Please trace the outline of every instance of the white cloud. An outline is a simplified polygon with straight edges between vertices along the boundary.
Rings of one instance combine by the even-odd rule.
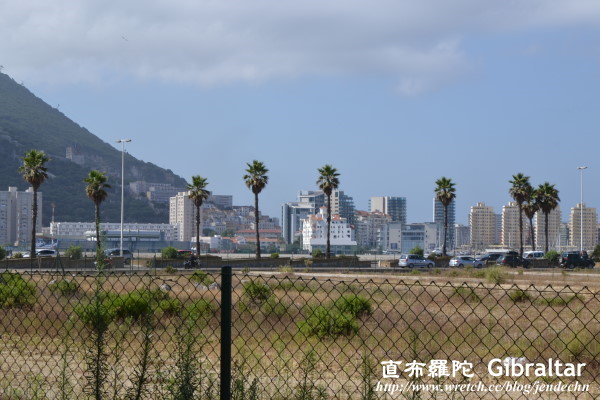
[[[461,47],[461,37],[484,32],[500,32],[540,27],[599,23],[600,2],[591,0],[483,2],[479,0],[438,1],[358,0],[309,0],[303,1],[249,0],[154,0],[106,1],[30,0],[21,2],[4,2],[0,7],[0,62],[9,73],[26,80],[64,82],[101,82],[111,76],[150,79],[208,85],[236,82],[254,82],[311,75],[346,75],[377,74],[395,79],[402,94],[415,94],[452,80],[469,70],[470,60]]]

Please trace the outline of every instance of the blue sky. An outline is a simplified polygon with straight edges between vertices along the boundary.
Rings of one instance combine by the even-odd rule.
[[[246,161],[263,160],[270,170],[270,182],[261,197],[264,212],[279,217],[281,203],[295,200],[298,189],[314,189],[318,168],[329,162],[341,172],[341,189],[354,198],[358,209],[366,209],[370,195],[407,196],[410,222],[431,221],[434,180],[445,175],[457,184],[457,222],[467,223],[469,207],[480,200],[500,210],[509,200],[508,181],[517,171],[529,175],[534,185],[549,181],[559,188],[564,221],[568,219],[568,210],[579,201],[579,164],[588,166],[584,176],[584,200],[589,206],[600,207],[598,147],[600,120],[600,3],[595,1],[406,1],[240,1],[131,0],[127,2],[90,0],[83,2],[30,0],[0,3],[0,64],[3,70],[51,105],[107,142],[122,138],[134,139],[126,148],[134,156],[170,169],[190,181],[192,175],[206,176],[213,192],[233,195],[235,204],[252,204],[252,194],[241,182]]]

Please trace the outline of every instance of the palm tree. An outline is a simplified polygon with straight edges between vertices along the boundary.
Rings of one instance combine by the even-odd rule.
[[[545,225],[545,252],[547,253],[549,248],[548,243],[548,221],[549,213],[557,207],[560,200],[559,196],[559,192],[554,185],[549,183],[550,182],[546,182],[538,186],[537,190],[537,200],[540,209],[544,215]]]
[[[208,184],[207,179],[201,176],[192,176],[192,183],[187,185],[188,192],[188,196],[192,201],[196,209],[196,255],[200,255],[200,237],[201,207],[204,201],[209,197],[210,193],[205,189]]]
[[[529,177],[524,175],[522,172],[512,176],[513,179],[508,182],[512,185],[508,192],[518,205],[519,213],[519,222],[520,244],[520,256],[523,256],[524,249],[523,246],[523,225],[522,221],[523,207],[523,203],[525,202],[531,186],[529,182]]]
[[[107,177],[105,173],[95,170],[91,170],[83,181],[87,183],[86,190],[86,194],[93,202],[95,206],[95,217],[96,239],[96,249],[97,257],[100,256],[101,247],[100,226],[100,204],[107,198],[108,194],[105,189],[112,187],[107,183]]]
[[[444,230],[442,252],[442,256],[446,256],[447,237],[448,221],[448,207],[451,203],[456,197],[455,189],[455,185],[450,178],[442,177],[436,181],[436,187],[434,191],[437,200],[443,205],[444,209]]]
[[[522,207],[525,214],[529,221],[530,233],[531,243],[532,247],[532,251],[535,251],[535,240],[533,224],[533,219],[536,213],[539,209],[539,205],[537,201],[537,191],[533,187],[529,187],[528,193],[525,202]]]
[[[337,189],[340,183],[338,177],[340,175],[337,171],[337,169],[326,163],[323,167],[318,169],[319,177],[316,183],[327,197],[327,227],[326,250],[326,258],[330,259],[330,238],[331,216],[331,195],[333,190]]]
[[[37,193],[40,186],[48,178],[47,169],[44,165],[50,160],[43,151],[32,149],[22,157],[23,165],[18,169],[25,181],[29,183],[33,190],[32,221],[31,234],[30,257],[35,257],[36,247],[36,230],[38,206],[37,205]]]
[[[260,260],[261,256],[260,240],[259,231],[259,193],[264,189],[268,182],[268,176],[266,175],[269,171],[266,167],[264,163],[254,159],[252,163],[247,163],[246,173],[243,177],[246,185],[254,193],[255,207],[255,221],[256,243],[256,258]]]

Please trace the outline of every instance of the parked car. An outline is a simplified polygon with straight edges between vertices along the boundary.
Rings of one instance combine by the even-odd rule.
[[[545,255],[546,254],[542,251],[526,251],[528,252],[524,252],[524,258],[529,259],[543,259]]]
[[[399,259],[399,266],[411,268],[420,266],[425,267],[432,268],[434,265],[433,261],[425,258],[422,256],[414,254],[402,254]]]
[[[496,263],[500,265],[513,267],[522,266],[522,267],[526,268],[530,265],[530,261],[527,260],[517,255],[511,254],[505,254],[507,255],[503,255],[497,259]]]
[[[500,253],[488,253],[484,255],[476,258],[477,261],[481,261],[484,265],[485,264],[488,262],[492,263],[493,262],[497,261],[500,256],[501,258],[502,254]]]
[[[36,250],[36,256],[39,257],[53,257],[57,255],[57,251],[53,249],[39,249],[41,250]]]
[[[483,261],[477,260],[474,258],[470,256],[458,256],[453,258],[452,258],[449,263],[450,268],[451,267],[460,267],[460,268],[469,266],[477,268],[479,268],[483,267],[484,263]]]
[[[56,250],[52,249],[38,249],[40,250],[36,250],[36,257],[53,257],[57,255],[57,254]],[[26,252],[24,253],[23,254],[23,258],[30,258],[30,252]]]
[[[581,252],[577,251],[571,251],[567,252],[562,252],[559,261],[561,268],[573,268],[577,267],[582,268],[594,268],[595,264],[593,260],[589,258],[586,251]]]
[[[127,249],[123,249],[123,253],[122,255],[124,264],[130,264],[132,260],[133,256],[131,251]],[[121,255],[119,247],[114,249],[109,249],[105,251],[105,255],[110,259],[113,257],[120,257]]]

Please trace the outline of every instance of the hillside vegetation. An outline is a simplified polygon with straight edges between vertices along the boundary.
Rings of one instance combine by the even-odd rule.
[[[50,179],[39,188],[43,195],[43,224],[48,226],[52,213],[52,203],[55,203],[55,221],[92,221],[94,209],[90,200],[85,196],[83,179],[92,168],[107,172],[112,189],[107,200],[103,205],[103,221],[116,222],[120,219],[120,175],[121,155],[119,151],[38,98],[26,88],[5,74],[0,73],[0,190],[7,190],[8,186],[16,186],[22,191],[28,187],[17,171],[21,163],[20,157],[28,150],[33,148],[45,151],[52,159],[48,164]],[[171,171],[137,159],[126,154],[125,163],[125,184],[131,181],[142,180],[149,182],[170,183],[178,187],[185,186],[185,180]],[[152,204],[143,199],[134,199],[127,195],[125,205],[125,219],[129,222],[168,222],[168,206]],[[66,158],[66,149],[69,146],[75,147],[83,159],[82,166]]]

